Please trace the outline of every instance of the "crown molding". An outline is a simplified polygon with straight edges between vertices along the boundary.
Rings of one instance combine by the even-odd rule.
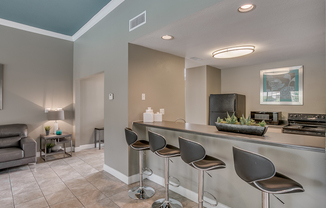
[[[95,15],[80,29],[72,36],[72,40],[75,41],[100,21],[106,16],[123,2],[126,0],[112,0]]]
[[[11,21],[3,19],[0,18],[0,25],[22,30],[30,32],[47,36],[65,40],[70,41],[75,41],[95,25],[107,15],[117,7],[123,2],[126,0],[112,0],[95,15],[80,29],[72,36],[65,35],[58,33],[42,29]]]
[[[42,29],[41,29],[23,24],[7,20],[3,19],[0,18],[0,25],[1,25],[9,27],[26,31],[43,35],[47,36],[61,39],[71,41],[73,41],[72,37],[67,35],[65,35],[58,33]]]

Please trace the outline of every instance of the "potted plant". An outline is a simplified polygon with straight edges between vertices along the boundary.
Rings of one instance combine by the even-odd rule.
[[[47,153],[51,153],[52,151],[52,147],[53,147],[56,145],[52,143],[47,143],[49,144],[46,144]]]
[[[51,127],[52,126],[46,126],[44,127],[45,129],[46,135],[50,135],[49,134]]]
[[[240,123],[237,118],[234,114],[231,116],[227,113],[227,117],[224,122],[224,120],[219,118],[217,118],[217,122],[215,123],[216,127],[219,131],[225,131],[239,133],[247,134],[251,134],[261,136],[263,136],[267,131],[268,126],[266,126],[266,122],[264,121],[261,122],[257,124],[254,120],[250,119],[250,117],[246,118],[243,115],[240,119]]]

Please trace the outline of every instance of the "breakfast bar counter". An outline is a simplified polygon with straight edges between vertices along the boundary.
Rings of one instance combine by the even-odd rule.
[[[191,133],[201,135],[217,137],[224,139],[236,140],[260,144],[291,148],[306,150],[311,151],[321,152],[325,153],[325,137],[310,136],[302,135],[291,134],[287,134],[272,132],[268,132],[263,136],[250,135],[218,131],[215,126],[195,124],[176,122],[166,121],[161,122],[152,122],[148,123],[140,122],[134,122],[133,125],[140,125],[157,128],[177,131]]]
[[[178,147],[178,136],[201,143],[205,149],[207,154],[220,159],[226,163],[226,168],[218,171],[209,171],[213,178],[205,177],[205,190],[212,193],[218,199],[219,203],[218,208],[227,207],[238,208],[236,207],[247,208],[261,207],[261,193],[240,179],[235,172],[234,168],[232,147],[237,147],[263,155],[268,158],[274,163],[277,172],[282,173],[299,182],[304,188],[306,192],[293,194],[281,194],[277,196],[286,203],[283,206],[275,197],[271,197],[271,208],[282,207],[286,208],[290,207],[303,208],[309,207],[322,208],[326,203],[326,179],[325,181],[326,169],[325,138],[323,137],[268,132],[263,136],[258,136],[218,131],[215,126],[202,125],[168,121],[147,123],[139,121],[133,123],[133,130],[137,132],[139,139],[144,139],[148,140],[148,130],[158,133],[166,138],[167,143]],[[170,166],[170,175],[179,179],[182,185],[178,188],[172,187],[171,189],[180,194],[195,201],[197,200],[197,171],[186,164],[179,158],[174,158]],[[145,157],[145,165],[153,170],[154,174],[148,178],[157,183],[162,184],[164,179],[162,168],[164,165],[164,161],[149,151]],[[132,163],[131,168],[136,168],[138,164]],[[131,152],[130,160],[131,162],[133,157]]]

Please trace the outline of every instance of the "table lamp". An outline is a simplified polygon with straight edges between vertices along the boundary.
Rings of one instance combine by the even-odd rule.
[[[55,120],[53,128],[53,133],[56,134],[56,132],[58,129],[58,125],[57,120],[64,120],[64,111],[62,110],[59,110],[55,111],[48,111],[47,115],[47,119],[50,120]]]

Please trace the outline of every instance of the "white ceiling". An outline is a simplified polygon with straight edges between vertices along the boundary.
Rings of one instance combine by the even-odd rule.
[[[257,5],[255,9],[248,13],[238,13],[237,8],[248,1],[239,0],[225,0],[212,6],[193,15],[144,36],[132,42],[132,43],[157,50],[169,53],[186,58],[186,67],[192,67],[204,65],[210,65],[222,69],[259,64],[292,59],[305,56],[313,56],[325,54],[325,0],[253,0],[249,2]],[[243,44],[256,46],[256,50],[253,54],[237,58],[227,59],[216,59],[212,58],[211,53],[215,50],[231,46],[245,45]],[[171,41],[164,41],[160,37],[167,34],[173,35],[175,38]],[[195,61],[188,59],[191,57],[197,57],[203,60]]]

